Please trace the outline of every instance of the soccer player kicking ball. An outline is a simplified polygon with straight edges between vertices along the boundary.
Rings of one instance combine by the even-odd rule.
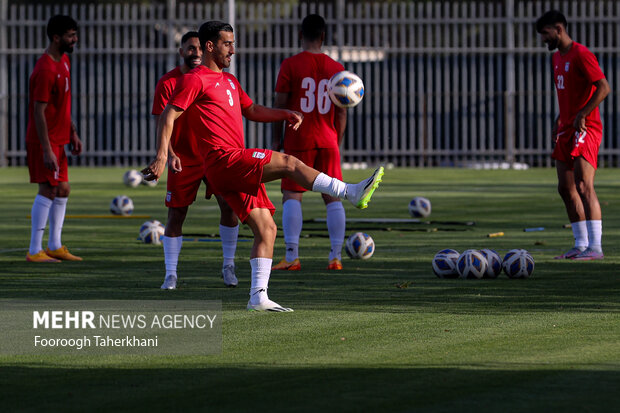
[[[567,33],[567,20],[560,11],[551,10],[538,19],[536,27],[549,50],[559,49],[553,55],[552,61],[560,111],[556,124],[556,144],[552,156],[556,161],[558,181],[558,190],[564,202],[573,231],[575,243],[573,248],[555,259],[595,260],[604,258],[601,244],[602,228],[602,218],[600,205],[594,187],[594,180],[597,167],[598,152],[602,139],[602,125],[598,107],[611,90],[599,66],[597,59],[586,47],[572,40]]]
[[[61,260],[78,261],[83,259],[70,253],[61,241],[61,236],[70,188],[68,180],[68,164],[64,146],[70,143],[72,155],[79,155],[83,147],[71,118],[71,94],[70,61],[66,53],[71,53],[78,39],[77,32],[77,23],[69,16],[57,15],[48,20],[47,33],[50,43],[44,54],[38,59],[30,77],[29,90],[29,118],[26,135],[27,159],[31,183],[38,183],[38,193],[33,203],[31,213],[31,240],[26,259],[31,262],[57,262]],[[49,237],[46,251],[42,250],[42,238],[49,217]]]
[[[201,182],[206,181],[203,157],[200,154],[196,137],[183,116],[175,121],[169,148],[170,156],[169,162],[175,166],[169,170],[165,203],[168,208],[168,219],[163,240],[166,275],[161,288],[166,290],[175,289],[177,285],[177,266],[182,244],[182,227],[190,205],[194,202]],[[158,121],[175,88],[178,78],[201,64],[202,51],[200,45],[198,32],[190,31],[182,37],[179,53],[183,61],[181,65],[162,76],[156,87],[152,111]],[[223,258],[222,277],[226,286],[235,288],[238,284],[235,272],[234,260],[239,229],[237,216],[220,195],[216,195],[220,210],[220,234],[222,242]]]
[[[336,178],[342,179],[339,149],[344,135],[347,118],[346,109],[335,106],[327,96],[321,99],[321,93],[327,94],[326,87],[327,83],[334,74],[344,70],[343,66],[322,52],[321,48],[325,38],[326,26],[325,20],[320,15],[312,14],[303,19],[300,36],[303,51],[283,61],[277,78],[276,87],[275,107],[301,111],[304,115],[304,121],[298,130],[287,128],[282,146],[282,124],[274,125],[272,149],[278,150],[283,146],[285,153],[295,156],[307,165]],[[299,242],[303,219],[301,200],[306,189],[285,177],[281,184],[283,199],[282,223],[286,250],[286,257],[273,267],[274,270],[301,270],[301,265],[298,255]],[[345,210],[339,199],[323,193],[323,197],[327,213],[327,225],[331,246],[327,270],[342,270],[341,255],[346,226]]]
[[[294,157],[264,149],[246,149],[244,143],[242,117],[259,122],[287,121],[292,128],[298,128],[302,120],[301,114],[290,110],[268,108],[254,103],[243,90],[235,77],[222,69],[229,67],[235,49],[233,29],[228,23],[209,21],[200,27],[199,34],[204,63],[181,77],[170,100],[160,118],[157,134],[159,146],[156,159],[142,171],[147,180],[159,179],[165,167],[168,156],[168,148],[175,120],[185,113],[188,124],[199,138],[200,153],[204,156],[207,179],[212,191],[221,195],[233,209],[241,221],[247,224],[253,232],[254,238],[250,262],[252,268],[250,296],[247,310],[280,312],[293,311],[269,299],[267,292],[277,228],[272,216],[275,208],[267,196],[264,183],[285,177],[292,179],[304,187],[336,197],[347,199],[359,208],[365,208],[383,176],[383,168],[378,168],[371,177],[357,184],[347,184],[307,166]]]

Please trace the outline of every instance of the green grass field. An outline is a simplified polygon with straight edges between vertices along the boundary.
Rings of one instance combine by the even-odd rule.
[[[1,200],[0,233],[0,299],[195,299],[222,300],[224,313],[222,354],[210,356],[145,357],[135,356],[0,356],[0,410],[5,411],[384,411],[407,412],[469,411],[516,412],[614,411],[620,404],[620,170],[608,169],[598,172],[597,189],[603,210],[605,260],[594,262],[553,261],[553,257],[572,246],[572,235],[556,188],[554,169],[518,171],[479,171],[456,169],[389,169],[367,211],[345,206],[349,218],[409,218],[406,205],[415,194],[428,197],[433,203],[432,221],[476,221],[473,227],[445,224],[350,224],[346,235],[362,229],[376,240],[376,254],[368,261],[343,260],[343,272],[326,272],[329,243],[324,224],[315,223],[304,226],[300,248],[302,271],[272,273],[269,297],[296,310],[286,314],[258,314],[245,311],[249,285],[250,230],[242,225],[237,252],[238,289],[225,289],[220,277],[221,245],[214,242],[184,242],[179,268],[181,289],[165,292],[158,289],[163,279],[163,249],[136,241],[141,219],[66,219],[62,242],[85,261],[35,265],[24,260],[30,237],[29,212],[36,192],[24,168],[0,169]],[[72,188],[67,214],[107,214],[109,202],[115,195],[126,194],[135,201],[135,214],[146,214],[165,223],[164,186],[124,188],[121,169],[70,169]],[[527,280],[510,280],[503,274],[496,280],[441,280],[432,275],[431,259],[439,249],[495,248],[502,256],[511,248],[529,249],[537,264],[533,275]],[[184,233],[200,235],[218,233],[219,211],[215,201],[200,200],[190,209]],[[323,218],[326,213],[318,194],[308,194],[304,201],[304,219]],[[267,186],[277,208],[276,223],[281,224],[279,183]],[[345,180],[360,181],[369,171],[345,171]],[[284,257],[283,239],[279,235],[274,260]],[[523,233],[524,227],[546,227],[544,232]],[[485,234],[503,231],[504,237],[487,238]]]

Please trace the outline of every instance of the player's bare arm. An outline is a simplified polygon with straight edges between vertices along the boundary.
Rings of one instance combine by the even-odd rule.
[[[47,107],[47,103],[38,101],[34,103],[34,118],[37,135],[39,139],[43,153],[45,167],[53,171],[59,171],[58,162],[56,156],[53,152],[50,143],[48,132],[47,123],[45,117],[45,111]]]
[[[275,151],[279,151],[282,149],[283,127],[283,121],[279,121],[274,124],[273,129],[273,135],[271,148]],[[276,92],[274,103],[274,108],[281,109],[285,109],[288,105],[289,93]]]
[[[280,109],[268,108],[264,106],[256,104],[253,104],[242,111],[243,116],[252,121],[259,122],[269,122],[284,121],[288,122],[288,127],[292,127],[296,131],[303,120],[303,115],[299,112],[293,111],[286,109]]]
[[[347,121],[347,112],[345,108],[335,106],[334,120],[334,124],[337,134],[337,138],[338,146],[340,147],[342,143],[344,137]]]
[[[610,91],[610,87],[606,79],[604,78],[593,83],[596,89],[592,96],[588,102],[581,111],[577,113],[573,126],[577,131],[582,132],[586,131],[586,118],[606,97]]]
[[[173,105],[167,105],[160,116],[157,128],[157,135],[158,149],[156,159],[146,168],[145,168],[140,172],[144,175],[144,179],[148,181],[157,180],[163,174],[168,158],[168,153],[170,142],[175,120],[183,113],[183,110]],[[175,170],[178,172],[181,170]]]
[[[182,170],[182,166],[180,158],[178,157],[174,151],[172,144],[172,142],[170,142],[168,146],[168,164],[170,168],[174,171],[178,171],[177,172]],[[160,115],[154,115],[155,123],[157,126],[159,123]]]
[[[74,122],[72,121],[71,120],[70,135],[70,139],[71,151],[72,155],[80,155],[83,149],[83,145],[81,141],[77,132],[77,128]]]

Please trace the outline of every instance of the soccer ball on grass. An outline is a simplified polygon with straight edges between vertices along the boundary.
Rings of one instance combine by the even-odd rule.
[[[126,171],[123,177],[123,181],[126,186],[131,187],[136,187],[142,182],[143,178],[141,174],[136,170],[131,169],[133,170]]]
[[[432,264],[433,271],[437,277],[442,278],[458,278],[459,275],[456,267],[458,259],[460,255],[458,251],[451,249],[443,249],[436,254],[433,259]]]
[[[139,235],[141,241],[148,244],[160,245],[165,232],[165,228],[161,222],[157,220],[153,220],[144,222],[140,228]]]
[[[370,258],[373,254],[375,250],[375,245],[373,239],[367,233],[357,232],[348,238],[345,244],[345,251],[350,258],[357,259],[366,259]]]
[[[427,198],[419,196],[415,196],[410,202],[408,207],[410,215],[417,218],[420,217],[428,217],[431,213],[431,202]]]
[[[110,206],[110,210],[112,214],[117,215],[127,216],[132,213],[134,208],[133,201],[128,197],[124,195],[119,195],[114,198],[111,202]]]

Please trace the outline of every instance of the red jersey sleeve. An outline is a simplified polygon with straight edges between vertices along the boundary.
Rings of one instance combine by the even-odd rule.
[[[198,76],[191,72],[189,72],[181,77],[178,81],[170,99],[169,103],[185,111],[201,94],[203,85],[201,80]]]
[[[152,110],[152,115],[161,115],[172,94],[173,90],[172,91],[169,82],[165,82],[163,78],[157,83],[155,91]]]
[[[52,91],[55,85],[56,77],[54,73],[50,71],[46,70],[41,70],[36,73],[33,77],[31,83],[33,88],[32,93],[32,97],[33,101],[37,102],[42,102],[49,103],[50,101]]]
[[[245,109],[249,107],[253,104],[252,100],[243,89],[236,78],[233,79],[236,84],[239,95],[239,99],[240,105],[242,109]]]
[[[283,93],[287,93],[291,92],[291,83],[290,68],[289,59],[285,59],[282,63],[280,69],[277,79],[275,88],[275,92]]]
[[[605,77],[599,65],[598,61],[596,57],[591,51],[586,49],[581,53],[579,61],[582,67],[581,68],[585,77],[592,83],[605,78]]]

